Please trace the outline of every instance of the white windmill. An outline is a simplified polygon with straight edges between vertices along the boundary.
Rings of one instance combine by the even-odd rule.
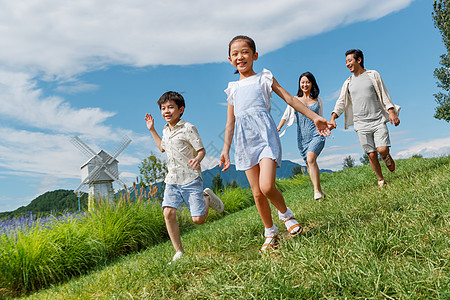
[[[74,191],[78,196],[89,187],[88,208],[90,211],[93,207],[94,199],[101,199],[107,201],[114,198],[113,182],[117,181],[122,187],[126,185],[124,181],[119,177],[117,156],[132,142],[126,135],[111,155],[102,150],[97,153],[92,150],[87,144],[82,141],[79,137],[75,136],[71,141],[75,146],[89,158],[87,162],[81,166],[81,172],[82,182]]]

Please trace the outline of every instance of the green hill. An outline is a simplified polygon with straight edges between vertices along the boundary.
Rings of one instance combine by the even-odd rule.
[[[187,255],[175,264],[167,265],[174,253],[171,243],[167,241],[99,267],[95,271],[41,291],[28,297],[32,299],[286,299],[332,298],[449,299],[450,271],[450,157],[398,160],[396,173],[390,173],[383,167],[388,185],[382,189],[378,188],[375,175],[368,165],[322,175],[322,185],[326,195],[325,201],[314,201],[312,185],[306,175],[280,181],[279,186],[289,206],[305,229],[304,233],[294,238],[287,236],[286,230],[273,211],[273,217],[282,234],[279,249],[261,254],[259,249],[263,241],[263,225],[254,206],[182,232],[182,238]]]
[[[75,193],[71,190],[67,190],[59,189],[60,190],[50,191],[45,193],[39,196],[30,202],[27,206],[23,206],[13,211],[9,212],[0,212],[0,218],[8,217],[15,217],[23,214],[32,213],[36,215],[65,212],[73,212],[78,211],[78,199]],[[83,195],[80,199],[80,203],[82,208],[87,208],[87,195]]]

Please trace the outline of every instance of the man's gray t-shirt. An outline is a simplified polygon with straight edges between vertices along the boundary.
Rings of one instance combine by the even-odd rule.
[[[371,80],[366,71],[358,76],[353,76],[349,84],[349,91],[352,101],[353,117],[355,130],[372,127],[385,122],[385,118],[382,113],[383,109],[379,99],[374,88]]]

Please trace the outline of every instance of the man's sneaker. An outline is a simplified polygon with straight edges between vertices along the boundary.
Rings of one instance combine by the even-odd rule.
[[[386,184],[385,180],[383,179],[382,179],[378,181],[378,186],[381,188],[383,188]]]
[[[394,172],[395,170],[395,162],[389,153],[387,156],[383,158],[384,162],[385,162],[386,166],[389,170],[390,172]]]
[[[186,254],[182,252],[176,252],[171,262],[168,263],[168,265],[170,265],[174,262],[181,258],[181,257]]]
[[[204,193],[208,195],[210,198],[210,207],[220,213],[222,213],[224,210],[224,205],[220,198],[210,189],[209,188],[205,188],[204,191]]]

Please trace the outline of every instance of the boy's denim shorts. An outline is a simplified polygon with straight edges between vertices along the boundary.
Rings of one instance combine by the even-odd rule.
[[[162,203],[162,207],[170,207],[177,208],[183,203],[185,203],[190,212],[192,217],[203,216],[206,212],[205,201],[203,197],[203,181],[201,177],[198,177],[186,185],[182,185],[170,184],[166,184],[164,194],[164,198]]]

